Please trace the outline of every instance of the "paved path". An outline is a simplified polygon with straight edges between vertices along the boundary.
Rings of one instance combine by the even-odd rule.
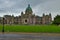
[[[50,36],[44,35],[40,35],[28,34],[0,34],[0,40],[60,40],[60,36]]]

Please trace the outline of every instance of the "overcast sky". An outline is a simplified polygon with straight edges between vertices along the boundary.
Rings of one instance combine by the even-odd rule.
[[[21,14],[21,10],[22,11],[24,12],[28,5],[29,3],[31,6],[34,14],[35,13],[37,15],[42,16],[43,13],[47,14],[51,13],[53,18],[54,17],[58,14],[59,16],[60,14],[60,0],[0,0],[0,16],[7,15],[7,14],[10,15],[11,14],[12,16],[12,14],[16,16]]]

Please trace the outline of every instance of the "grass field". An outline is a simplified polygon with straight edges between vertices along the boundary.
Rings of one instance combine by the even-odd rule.
[[[38,32],[43,33],[60,33],[60,26],[52,25],[4,25],[4,27],[5,32],[37,32],[40,33]],[[3,25],[0,25],[0,31],[1,33],[3,26],[2,28]]]

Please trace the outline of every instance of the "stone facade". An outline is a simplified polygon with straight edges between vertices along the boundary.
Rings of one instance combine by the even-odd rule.
[[[13,16],[9,15],[4,15],[4,23],[7,24],[51,24],[52,21],[51,14],[50,12],[49,15],[45,15],[44,13],[42,17],[38,16],[37,16],[34,14],[33,13],[32,9],[29,4],[27,8],[26,7],[25,13],[21,12],[21,16],[17,16],[15,17],[12,15]],[[1,16],[0,21],[1,24],[3,21]]]

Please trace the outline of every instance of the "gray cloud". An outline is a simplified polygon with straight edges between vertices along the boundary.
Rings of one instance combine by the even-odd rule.
[[[58,14],[60,14],[60,0],[0,0],[0,15],[2,12],[2,15],[10,13],[11,14],[17,15],[20,14],[21,11],[25,11],[26,8],[28,4],[31,4],[31,6],[33,10],[36,15],[42,15],[42,13],[43,13],[47,14],[51,12],[53,17],[57,15]],[[19,14],[16,14],[17,13]]]
[[[4,12],[2,13],[7,12],[13,12],[14,13],[19,11],[24,8],[29,4],[31,4],[33,7],[43,2],[46,2],[43,0],[0,0],[0,12]],[[48,0],[46,0],[46,1],[47,1]]]

